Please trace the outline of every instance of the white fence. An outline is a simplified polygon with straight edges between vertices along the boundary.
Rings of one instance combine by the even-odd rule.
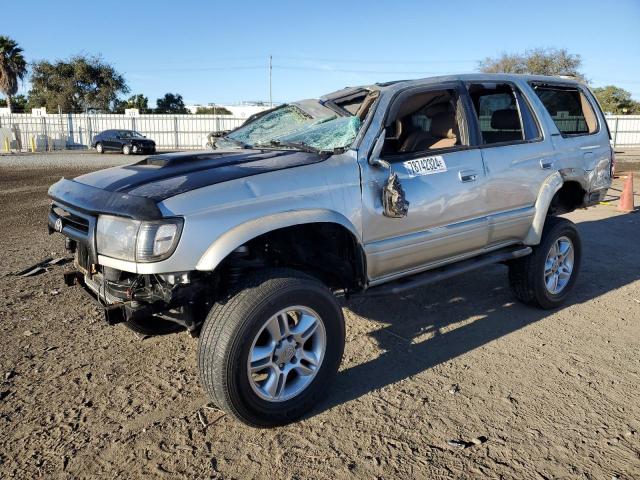
[[[110,129],[124,129],[135,130],[154,140],[158,149],[194,149],[203,148],[208,133],[231,130],[242,124],[246,119],[236,118],[226,115],[197,115],[191,114],[179,115],[161,114],[128,116],[120,114],[46,114],[41,116],[29,114],[12,114],[0,116],[0,150],[4,151],[7,146],[5,139],[9,140],[9,145],[12,150],[33,150],[86,149],[90,147],[92,138],[102,131]]]
[[[223,115],[172,115],[160,114],[132,116],[117,114],[47,114],[43,115],[21,114],[0,115],[0,151],[11,150],[26,151],[34,149],[40,151],[66,149],[86,149],[90,147],[93,136],[106,129],[128,129],[135,130],[154,140],[159,149],[196,149],[203,148],[206,140],[206,135],[210,133],[230,130],[242,124],[246,120]],[[640,148],[640,115],[629,115],[625,116],[606,116],[614,146]]]
[[[640,115],[620,115],[616,116],[606,116],[611,134],[613,145],[617,147],[640,147]]]

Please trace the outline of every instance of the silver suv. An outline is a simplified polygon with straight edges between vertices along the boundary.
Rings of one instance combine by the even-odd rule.
[[[254,427],[282,425],[302,417],[325,393],[343,355],[345,328],[339,298],[355,295],[393,295],[497,262],[507,263],[512,291],[520,301],[543,308],[554,308],[563,302],[576,282],[581,260],[581,242],[574,224],[558,215],[596,204],[610,187],[613,158],[606,121],[590,90],[580,82],[558,77],[474,74],[394,82],[345,89],[317,99],[290,103],[253,116],[238,129],[217,138],[209,151],[154,155],[130,165],[61,180],[50,188],[49,230],[64,234],[68,250],[76,253],[75,270],[64,274],[67,285],[80,284],[103,306],[108,323],[123,323],[139,333],[156,334],[181,328],[199,336],[198,363],[202,383],[214,404]]]

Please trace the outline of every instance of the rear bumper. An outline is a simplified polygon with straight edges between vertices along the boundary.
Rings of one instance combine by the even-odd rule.
[[[585,195],[582,207],[585,208],[597,205],[604,200],[608,192],[608,188],[596,190]]]

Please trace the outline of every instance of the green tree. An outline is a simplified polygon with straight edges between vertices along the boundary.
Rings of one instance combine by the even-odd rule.
[[[27,98],[23,95],[17,95],[12,98],[11,104],[12,112],[21,113],[26,112],[28,103]],[[0,107],[7,107],[7,99],[0,99]]]
[[[59,106],[63,112],[76,112],[91,109],[109,111],[116,102],[119,94],[127,94],[129,90],[124,78],[115,68],[97,56],[90,57],[78,55],[66,60],[59,60],[53,63],[46,61],[35,62],[32,67],[31,83],[32,87],[29,93],[29,105],[36,107],[44,106],[51,111],[57,111]]]
[[[631,93],[619,87],[610,85],[604,87],[594,88],[593,92],[597,98],[602,108],[606,113],[619,114],[627,114],[640,113],[640,103],[632,99]]]
[[[23,51],[14,40],[6,36],[0,36],[0,90],[6,97],[6,103],[10,110],[12,109],[12,97],[17,93],[18,85],[18,80],[22,80],[26,76],[27,70],[27,64],[22,53]]]
[[[230,115],[233,113],[227,109],[223,107],[211,105],[206,107],[198,107],[196,113],[197,114],[205,114],[226,115]]]
[[[114,107],[114,112],[119,113],[124,113],[125,109],[131,109],[135,108],[139,110],[140,113],[148,113],[149,109],[148,104],[148,98],[142,94],[133,95],[126,100],[118,100]]]
[[[179,94],[166,93],[162,98],[157,99],[156,103],[157,107],[156,109],[156,113],[169,113],[182,114],[189,113],[184,103],[182,96]]]
[[[479,68],[481,72],[490,73],[505,73],[528,74],[551,75],[555,76],[562,75],[566,75],[576,77],[584,80],[584,76],[581,72],[582,60],[580,55],[570,54],[566,49],[544,48],[529,49],[523,53],[503,53],[498,57],[493,58],[488,57],[479,62]]]

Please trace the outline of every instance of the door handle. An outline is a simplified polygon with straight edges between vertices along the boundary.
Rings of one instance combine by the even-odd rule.
[[[549,160],[543,160],[545,159],[541,160],[540,161],[540,165],[542,169],[551,169],[553,166],[553,161]]]
[[[460,171],[459,174],[459,178],[461,182],[467,182],[476,181],[479,174],[475,171],[467,170],[465,171]]]

